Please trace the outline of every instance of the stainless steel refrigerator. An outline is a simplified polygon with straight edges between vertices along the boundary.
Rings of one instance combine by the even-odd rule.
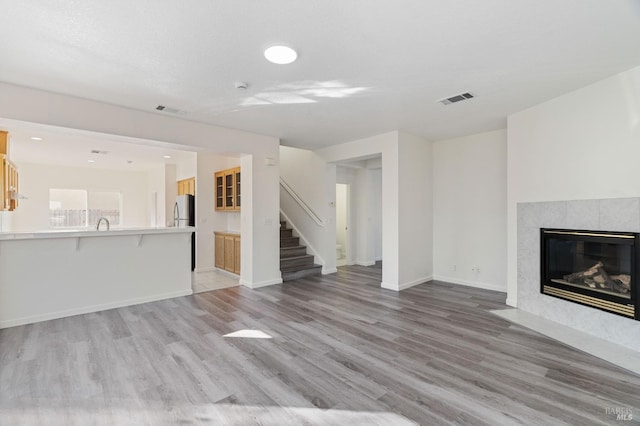
[[[176,197],[176,202],[174,206],[174,226],[179,227],[195,226],[195,197],[192,195],[180,195]],[[192,233],[191,238],[191,270],[195,270],[195,233]]]

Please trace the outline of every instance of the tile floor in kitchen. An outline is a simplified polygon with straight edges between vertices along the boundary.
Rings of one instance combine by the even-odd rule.
[[[238,286],[239,284],[239,277],[220,271],[193,272],[192,287],[194,294],[214,290]]]

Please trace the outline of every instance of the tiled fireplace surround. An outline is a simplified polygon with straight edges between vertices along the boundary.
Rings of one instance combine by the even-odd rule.
[[[518,235],[517,233],[518,308],[522,310],[640,352],[640,322],[596,309],[548,296],[540,293],[540,228],[555,228],[606,231],[640,232],[640,198],[611,199],[520,203],[517,212]]]

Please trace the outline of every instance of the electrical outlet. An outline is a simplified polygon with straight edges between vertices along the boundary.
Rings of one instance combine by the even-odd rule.
[[[471,271],[477,274],[481,273],[480,272],[480,268],[481,267],[478,266],[474,267],[470,270],[473,270]]]

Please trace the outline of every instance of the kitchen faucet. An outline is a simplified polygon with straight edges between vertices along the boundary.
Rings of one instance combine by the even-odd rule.
[[[109,220],[105,217],[103,216],[99,218],[96,224],[96,230],[98,230],[100,229],[100,225],[102,221],[105,221],[106,223],[107,229],[106,227],[107,232],[110,228],[110,225]]]

